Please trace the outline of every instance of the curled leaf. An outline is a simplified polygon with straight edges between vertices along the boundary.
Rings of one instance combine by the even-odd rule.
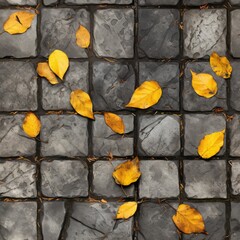
[[[58,81],[55,75],[51,70],[47,62],[42,62],[38,63],[37,67],[37,71],[38,75],[47,79],[50,83],[54,85],[59,83],[58,82]]]
[[[112,130],[113,131],[119,134],[124,134],[125,128],[124,123],[122,119],[122,118],[115,114],[107,112],[104,113],[104,118],[106,123]]]
[[[33,137],[33,138],[37,136],[40,132],[41,127],[41,123],[37,116],[33,113],[29,112],[31,113],[27,113],[23,122],[23,123],[22,127],[24,131],[29,137]]]
[[[88,48],[90,44],[90,34],[88,30],[84,27],[81,24],[76,33],[76,41],[77,45],[81,47],[82,48]]]
[[[127,219],[134,215],[137,209],[137,202],[133,201],[131,202],[127,202],[123,204],[119,207],[117,212],[116,219]]]

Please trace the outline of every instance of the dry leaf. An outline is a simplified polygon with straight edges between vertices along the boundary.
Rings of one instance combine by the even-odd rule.
[[[154,105],[158,102],[162,95],[162,90],[157,81],[152,80],[150,81],[146,81],[141,84],[134,92],[130,101],[126,106],[127,107],[132,107],[136,108],[145,109],[150,107]]]
[[[23,122],[23,123],[22,127],[25,133],[30,137],[35,137],[39,134],[41,127],[41,123],[37,116],[33,113],[29,112],[31,113],[27,113]]]
[[[54,84],[58,84],[58,81],[55,75],[51,70],[47,62],[40,62],[39,64],[38,62],[37,71],[38,75],[47,79],[50,83],[54,85]]]
[[[214,96],[217,92],[218,88],[217,89],[217,84],[213,77],[209,74],[205,73],[196,74],[195,72],[191,71],[192,77],[192,86],[195,91],[198,95],[206,98],[210,98]]]
[[[141,173],[139,169],[139,161],[138,157],[135,157],[133,160],[129,160],[119,165],[115,168],[113,173],[112,175],[115,180],[116,183],[121,185],[126,186],[130,185],[132,183],[137,181],[141,175]]]
[[[206,234],[204,221],[203,218],[199,212],[195,209],[186,204],[180,204],[177,210],[175,215],[172,217],[173,221],[179,230],[186,234],[199,233],[204,233]]]
[[[215,52],[213,52],[210,57],[210,64],[212,69],[216,74],[216,75],[221,77],[224,78],[229,78],[231,75],[232,71],[232,67],[229,61],[225,56],[221,57]]]
[[[204,136],[204,137],[200,142],[199,146],[198,147],[198,153],[202,158],[206,159],[210,158],[219,152],[224,143],[224,138],[225,130],[223,130],[219,132],[215,132]]]
[[[90,44],[90,34],[88,30],[84,27],[81,24],[76,33],[76,41],[77,45],[81,47],[82,48],[88,48]]]
[[[112,130],[113,131],[119,134],[124,134],[125,128],[124,123],[122,119],[122,118],[115,114],[107,112],[104,113],[104,118],[106,123]]]
[[[52,71],[62,80],[69,66],[69,61],[68,57],[63,51],[59,50],[56,50],[52,52],[49,57],[49,65]]]
[[[10,34],[20,34],[26,32],[29,27],[30,29],[33,20],[36,14],[34,13],[23,11],[18,11],[20,12],[15,12],[11,14],[7,20],[5,22],[3,26],[4,31],[8,32]]]
[[[116,219],[127,219],[134,215],[137,209],[137,202],[133,201],[131,202],[127,202],[123,204],[119,207],[117,212]]]
[[[89,95],[85,92],[80,89],[79,89],[72,91],[72,92],[70,96],[70,102],[72,106],[78,114],[83,115],[81,116],[87,117],[91,119],[94,119],[93,111],[93,107],[92,102]]]

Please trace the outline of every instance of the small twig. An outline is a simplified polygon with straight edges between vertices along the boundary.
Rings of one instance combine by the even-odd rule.
[[[125,191],[122,185],[120,185],[121,187],[122,192],[123,192],[126,197],[129,197]]]

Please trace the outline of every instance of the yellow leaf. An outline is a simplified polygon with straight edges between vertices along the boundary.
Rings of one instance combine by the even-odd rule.
[[[154,105],[158,102],[162,95],[162,90],[158,83],[156,81],[152,80],[150,81],[146,81],[141,84],[134,92],[132,97],[130,101],[126,106],[127,107],[132,107],[136,108],[145,109],[150,107]]]
[[[79,89],[72,91],[72,92],[70,96],[70,102],[72,106],[78,114],[82,115],[83,116],[87,117],[91,119],[94,119],[93,112],[92,108],[93,108],[92,102],[89,95],[85,92],[80,89]]]
[[[124,123],[122,119],[122,118],[115,114],[107,112],[104,113],[104,118],[106,123],[112,130],[113,131],[119,134],[124,134],[125,128]]]
[[[225,56],[221,57],[215,52],[213,52],[210,57],[210,64],[212,69],[216,74],[216,75],[221,77],[224,78],[229,78],[231,75],[232,71],[232,67],[229,61]]]
[[[202,158],[206,159],[210,158],[219,152],[224,143],[224,138],[225,130],[223,130],[219,132],[215,132],[204,136],[204,137],[200,142],[199,146],[198,147],[198,153]]]
[[[42,77],[45,77],[50,83],[54,85],[54,84],[58,84],[58,81],[56,77],[52,71],[51,70],[47,62],[40,62],[39,64],[38,62],[37,71],[38,75]]]
[[[19,11],[11,14],[7,20],[5,22],[3,26],[4,31],[8,32],[10,34],[20,34],[26,32],[29,27],[30,29],[33,20],[36,14],[34,13],[23,11]]]
[[[49,57],[49,65],[52,71],[62,80],[69,66],[69,61],[68,57],[63,51],[59,50],[56,50],[52,52]]]
[[[88,30],[84,27],[80,25],[80,26],[76,33],[76,41],[77,45],[81,47],[82,48],[88,48],[90,44],[90,34]]]
[[[127,202],[123,204],[119,207],[117,212],[116,219],[127,219],[134,215],[137,209],[137,202],[133,201],[131,202]]]
[[[132,160],[133,161],[129,160],[117,166],[114,170],[113,174],[112,174],[114,179],[116,183],[121,185],[126,186],[130,185],[132,183],[137,181],[141,175],[141,173],[139,169],[139,161],[138,157],[136,157]]]
[[[217,84],[213,77],[209,74],[205,73],[196,74],[195,72],[191,71],[192,77],[192,86],[195,91],[198,95],[206,98],[210,98],[214,96],[217,92],[218,88],[217,89]]]
[[[33,113],[29,112],[31,113],[27,113],[23,122],[23,124],[22,126],[25,133],[30,137],[35,137],[39,134],[41,127],[41,123],[37,116]]]

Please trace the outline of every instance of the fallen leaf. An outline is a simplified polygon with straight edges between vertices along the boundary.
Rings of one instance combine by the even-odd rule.
[[[115,180],[116,183],[121,185],[126,186],[130,185],[132,183],[137,181],[141,175],[141,173],[139,169],[139,161],[138,157],[135,157],[133,160],[129,160],[119,165],[115,168],[113,173],[112,175]]]
[[[84,27],[81,24],[76,33],[76,41],[77,45],[81,47],[82,48],[88,48],[90,44],[90,34],[88,30]]]
[[[80,89],[79,89],[72,91],[72,92],[70,96],[70,102],[72,106],[78,114],[83,115],[81,116],[87,117],[91,119],[94,119],[93,110],[93,105],[89,95],[85,92]]]
[[[29,27],[30,29],[33,20],[36,14],[34,13],[29,12],[25,11],[19,11],[11,14],[5,22],[3,26],[4,31],[7,32],[12,35],[13,34],[20,34],[26,32]]]
[[[225,56],[221,57],[215,52],[213,52],[210,57],[210,64],[212,69],[216,74],[216,75],[221,77],[224,78],[229,78],[231,75],[232,71],[232,67],[229,61]]]
[[[49,65],[52,71],[62,80],[69,66],[69,61],[68,57],[63,51],[59,50],[56,50],[52,52],[49,57]]]
[[[219,132],[215,132],[204,136],[204,137],[200,142],[199,146],[198,147],[198,153],[202,158],[206,159],[210,158],[219,152],[224,143],[224,140],[225,130],[223,130]]]
[[[24,131],[29,137],[33,137],[33,138],[37,136],[40,132],[41,127],[41,123],[37,116],[33,113],[29,112],[30,113],[27,113],[23,122],[23,123],[22,127]]]
[[[119,207],[117,212],[116,219],[127,219],[134,215],[137,209],[137,202],[133,201],[131,202],[127,202],[123,204]]]
[[[105,122],[112,130],[113,131],[119,134],[124,134],[125,128],[124,123],[122,119],[122,118],[115,114],[107,112],[105,112],[104,115]]]
[[[146,81],[141,84],[134,92],[130,101],[126,106],[127,107],[132,107],[136,108],[145,109],[150,107],[154,105],[158,102],[162,95],[162,90],[157,81],[152,80],[150,81]]]
[[[59,83],[58,82],[58,81],[55,75],[51,70],[47,62],[42,62],[38,63],[37,67],[37,71],[38,75],[47,79],[50,83],[54,85]]]
[[[210,98],[214,96],[217,92],[218,88],[217,89],[217,84],[213,77],[209,74],[205,73],[196,74],[195,72],[191,71],[192,77],[192,86],[195,91],[198,95],[206,98]]]
[[[177,209],[176,214],[172,217],[173,221],[177,227],[180,231],[186,234],[198,233],[202,233],[206,234],[204,221],[203,218],[199,212],[194,208],[193,208],[186,204],[180,204]]]

